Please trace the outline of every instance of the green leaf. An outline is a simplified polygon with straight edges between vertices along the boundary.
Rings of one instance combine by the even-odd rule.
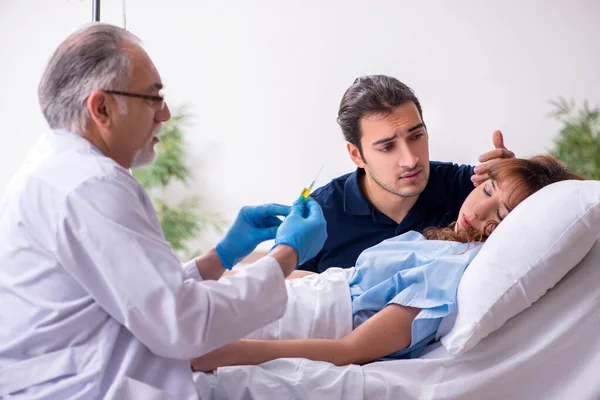
[[[563,125],[554,141],[553,155],[562,161],[574,172],[589,179],[600,179],[600,111],[597,107],[591,108],[585,99],[582,107],[578,108],[573,100],[567,102],[563,97],[551,102],[555,109],[552,115],[560,121]]]
[[[160,141],[156,146],[158,155],[154,163],[148,166],[134,170],[133,174],[150,195],[157,212],[165,238],[171,245],[175,252],[186,257],[190,254],[198,254],[198,249],[193,250],[188,248],[188,242],[197,236],[201,231],[209,229],[221,232],[223,224],[219,214],[199,214],[199,198],[192,196],[187,198],[176,205],[169,205],[163,199],[170,185],[175,182],[187,184],[192,176],[185,160],[185,148],[183,128],[191,116],[182,108],[165,123],[159,135]]]
[[[160,141],[156,146],[158,155],[154,163],[146,167],[136,169],[133,174],[147,190],[159,186],[164,188],[175,180],[186,183],[190,176],[190,172],[185,162],[185,157],[182,125],[186,122],[188,118],[187,114],[181,114],[173,117],[163,125],[163,128],[159,134]]]

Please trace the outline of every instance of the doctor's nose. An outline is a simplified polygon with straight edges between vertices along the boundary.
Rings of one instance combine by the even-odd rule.
[[[167,103],[165,102],[163,106],[163,107],[156,111],[155,116],[155,120],[158,122],[164,122],[168,121],[171,117],[171,115],[169,107]]]

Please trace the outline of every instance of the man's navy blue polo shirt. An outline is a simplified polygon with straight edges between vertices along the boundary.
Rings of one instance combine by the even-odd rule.
[[[327,239],[321,251],[312,259],[301,265],[299,269],[317,272],[322,272],[331,267],[347,268],[354,266],[359,254],[364,250],[379,243],[384,240],[412,230],[422,232],[425,228],[446,226],[457,219],[461,205],[474,187],[470,179],[473,174],[473,167],[450,163],[430,162],[430,176],[425,189],[419,196],[415,204],[404,219],[398,224],[372,206],[363,194],[359,184],[358,176],[365,173],[362,168],[333,180],[328,184],[316,190],[311,196],[321,205],[327,224]]]

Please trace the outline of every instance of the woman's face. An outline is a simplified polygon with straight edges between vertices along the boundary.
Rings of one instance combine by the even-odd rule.
[[[484,231],[487,224],[492,221],[499,223],[506,217],[511,210],[507,204],[508,198],[511,193],[510,189],[513,185],[511,180],[505,181],[500,185],[496,181],[489,179],[474,189],[465,200],[461,207],[455,229],[457,232],[462,229],[473,228],[478,232],[487,235],[491,234],[492,229],[488,227],[487,231]]]

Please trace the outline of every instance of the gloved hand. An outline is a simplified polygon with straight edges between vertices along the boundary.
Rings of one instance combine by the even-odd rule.
[[[275,246],[282,244],[287,244],[294,248],[298,255],[298,263],[300,265],[312,258],[320,251],[327,237],[326,224],[320,205],[311,197],[306,200],[297,200],[293,205],[290,213],[278,229],[275,240]]]
[[[268,204],[259,206],[246,206],[241,209],[235,221],[226,234],[216,246],[216,250],[219,257],[226,269],[230,269],[255,249],[258,244],[266,240],[274,239],[278,228],[282,221],[276,216],[287,216],[290,212],[290,207],[278,204]]]

